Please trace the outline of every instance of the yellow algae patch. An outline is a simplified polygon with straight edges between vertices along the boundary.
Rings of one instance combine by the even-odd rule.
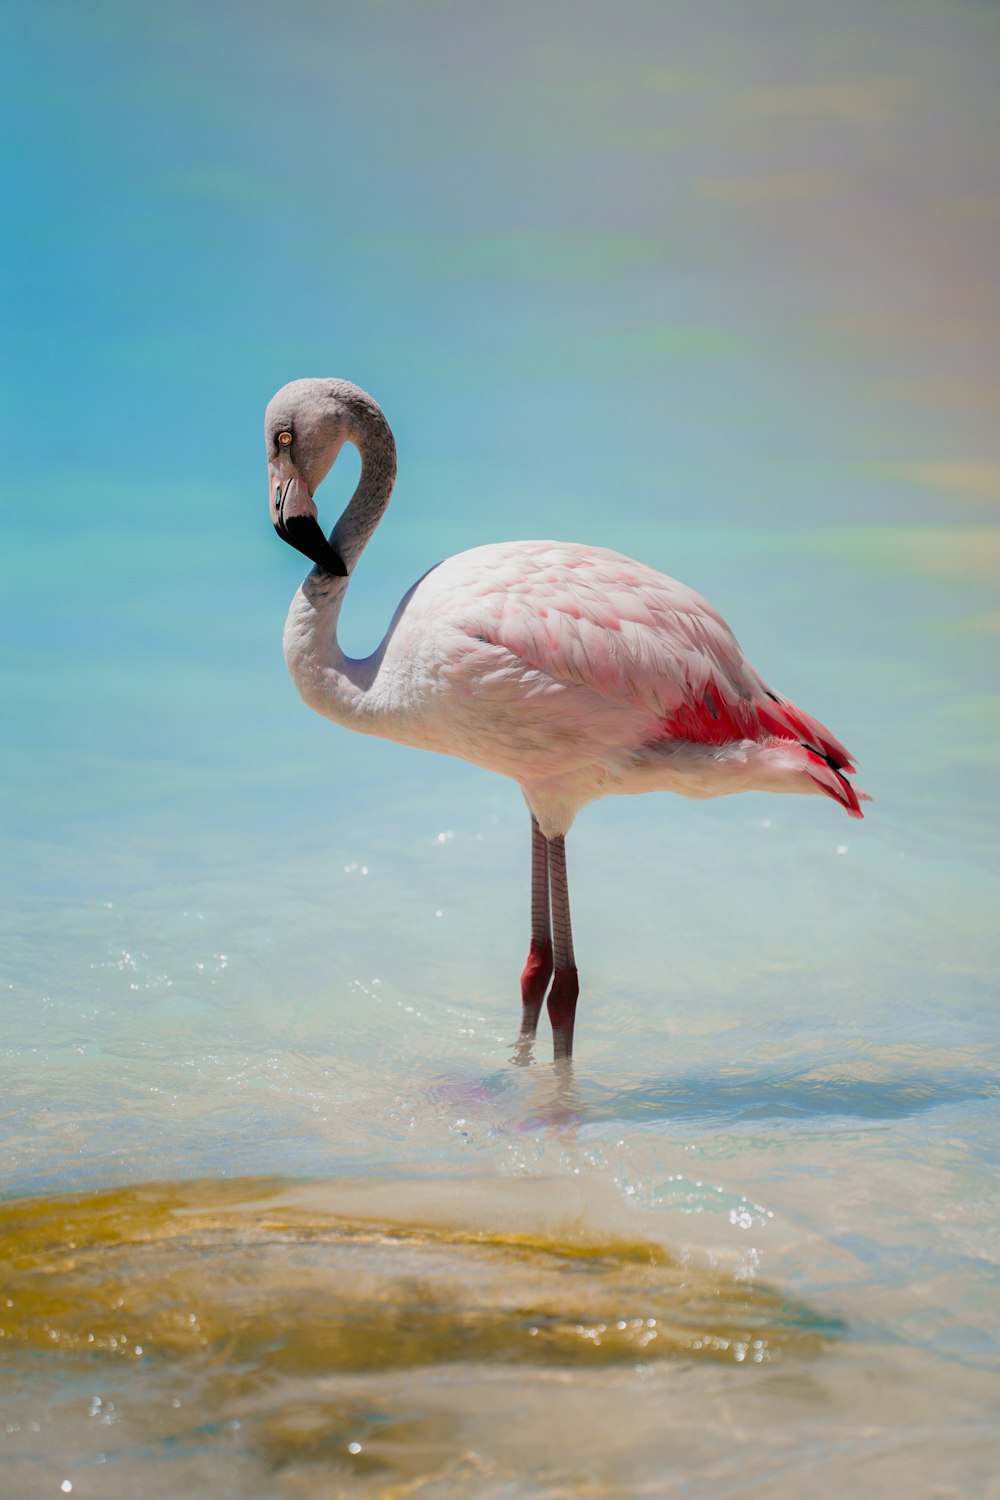
[[[340,1210],[352,1199],[352,1184],[214,1180],[127,1188],[69,1198],[24,1200],[0,1205],[0,1240],[4,1255],[0,1301],[0,1346],[55,1350],[68,1357],[201,1360],[227,1367],[252,1383],[265,1374],[374,1373],[447,1363],[487,1361],[581,1368],[679,1357],[761,1365],[777,1356],[815,1354],[840,1328],[770,1290],[707,1267],[682,1264],[657,1243],[589,1234],[578,1223],[563,1234],[418,1222],[384,1215],[392,1190],[380,1184],[381,1219]]]

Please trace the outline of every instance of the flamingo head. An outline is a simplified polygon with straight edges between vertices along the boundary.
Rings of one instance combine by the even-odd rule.
[[[277,534],[327,573],[342,577],[347,575],[347,566],[320,526],[314,493],[333,465],[345,441],[351,440],[353,424],[347,394],[353,390],[345,381],[300,378],[284,386],[270,401],[265,412],[265,434],[268,462],[270,515]]]

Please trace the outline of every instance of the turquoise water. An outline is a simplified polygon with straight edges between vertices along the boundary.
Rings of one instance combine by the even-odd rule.
[[[174,1184],[170,1223],[201,1226],[151,1266],[143,1215],[74,1268],[69,1229],[26,1248],[8,1225],[0,1495],[261,1495],[984,1495],[997,1493],[998,1443],[996,634],[1000,496],[996,17],[978,6],[675,6],[319,6],[178,6],[161,16],[44,3],[19,19],[13,166],[4,532],[3,1200],[44,1199],[61,1225],[74,1194]],[[350,588],[344,644],[371,650],[406,585],[440,556],[489,540],[542,534],[612,545],[688,581],[723,610],[759,671],[850,745],[874,801],[860,825],[821,798],[615,799],[584,810],[568,843],[582,993],[573,1070],[512,1064],[527,921],[528,821],[517,789],[469,766],[342,733],[300,705],[281,662],[281,625],[301,570],[268,523],[260,417],[274,388],[314,372],[355,379],[382,401],[400,446],[398,493]],[[478,1234],[613,1245],[586,1299],[564,1265],[477,1261]],[[124,1307],[133,1361],[70,1345],[71,1311],[29,1313],[36,1272],[69,1309]],[[160,1321],[185,1300],[247,1330],[243,1344],[165,1345]],[[596,1358],[594,1327],[616,1326],[628,1289],[670,1349]],[[742,1310],[707,1364],[704,1304],[743,1292],[762,1349],[738,1359]],[[354,1353],[332,1352],[288,1293],[318,1243],[310,1287]],[[680,1294],[631,1278],[630,1236],[686,1268]],[[570,1342],[529,1357],[510,1330],[535,1299]],[[423,1236],[411,1260],[363,1238],[344,1251],[333,1222]],[[230,1195],[290,1217],[265,1253]],[[357,471],[346,454],[321,495],[330,525]],[[399,1310],[393,1333],[369,1320],[350,1333],[354,1306]]]

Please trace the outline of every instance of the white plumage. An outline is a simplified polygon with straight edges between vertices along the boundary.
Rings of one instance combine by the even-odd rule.
[[[849,754],[823,726],[767,687],[747,661],[723,617],[689,587],[606,549],[548,541],[499,543],[457,554],[429,570],[403,598],[379,650],[360,662],[344,657],[336,637],[348,574],[388,504],[395,476],[395,447],[385,418],[370,397],[345,381],[305,380],[286,386],[271,401],[266,416],[272,519],[280,534],[318,563],[293,600],[284,635],[287,663],[303,699],[318,712],[353,729],[466,759],[518,781],[533,817],[532,946],[522,983],[522,1036],[533,1035],[550,977],[549,1005],[557,1054],[570,1053],[577,988],[570,930],[563,840],[579,807],[602,795],[664,789],[700,798],[753,789],[783,792],[823,792],[860,817]],[[356,444],[363,460],[359,486],[328,542],[319,527],[313,495],[346,440]]]

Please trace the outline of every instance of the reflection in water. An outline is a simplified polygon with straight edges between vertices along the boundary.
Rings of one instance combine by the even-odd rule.
[[[614,1122],[670,1121],[707,1124],[794,1119],[820,1122],[839,1117],[871,1121],[904,1118],[940,1107],[1000,1098],[1000,1086],[993,1075],[946,1066],[934,1071],[896,1070],[895,1075],[869,1061],[853,1070],[850,1063],[763,1073],[735,1067],[673,1078],[650,1079],[647,1073],[623,1074],[619,1067],[613,1083],[604,1083],[592,1063],[583,1073],[575,1072],[572,1058],[535,1066],[530,1040],[519,1038],[512,1059],[517,1066],[529,1068],[527,1086],[518,1090],[523,1129],[558,1128]],[[503,1078],[496,1074],[482,1094],[491,1099],[505,1087]]]
[[[843,1117],[871,1120],[902,1118],[947,1105],[998,1098],[1000,1089],[994,1077],[944,1070],[939,1073],[913,1073],[893,1078],[876,1071],[866,1078],[816,1069],[759,1075],[729,1071],[729,1076],[715,1074],[655,1081],[638,1076],[634,1086],[606,1088],[592,1081],[577,1093],[578,1115],[590,1122],[617,1120],[740,1121],[794,1119],[807,1121]]]
[[[529,1086],[522,1099],[532,1127],[547,1126],[558,1130],[583,1123],[585,1116],[584,1099],[575,1077],[573,1058],[562,1057],[532,1071]],[[534,1038],[519,1037],[514,1048],[512,1060],[519,1067],[530,1067],[536,1061],[533,1054]]]

